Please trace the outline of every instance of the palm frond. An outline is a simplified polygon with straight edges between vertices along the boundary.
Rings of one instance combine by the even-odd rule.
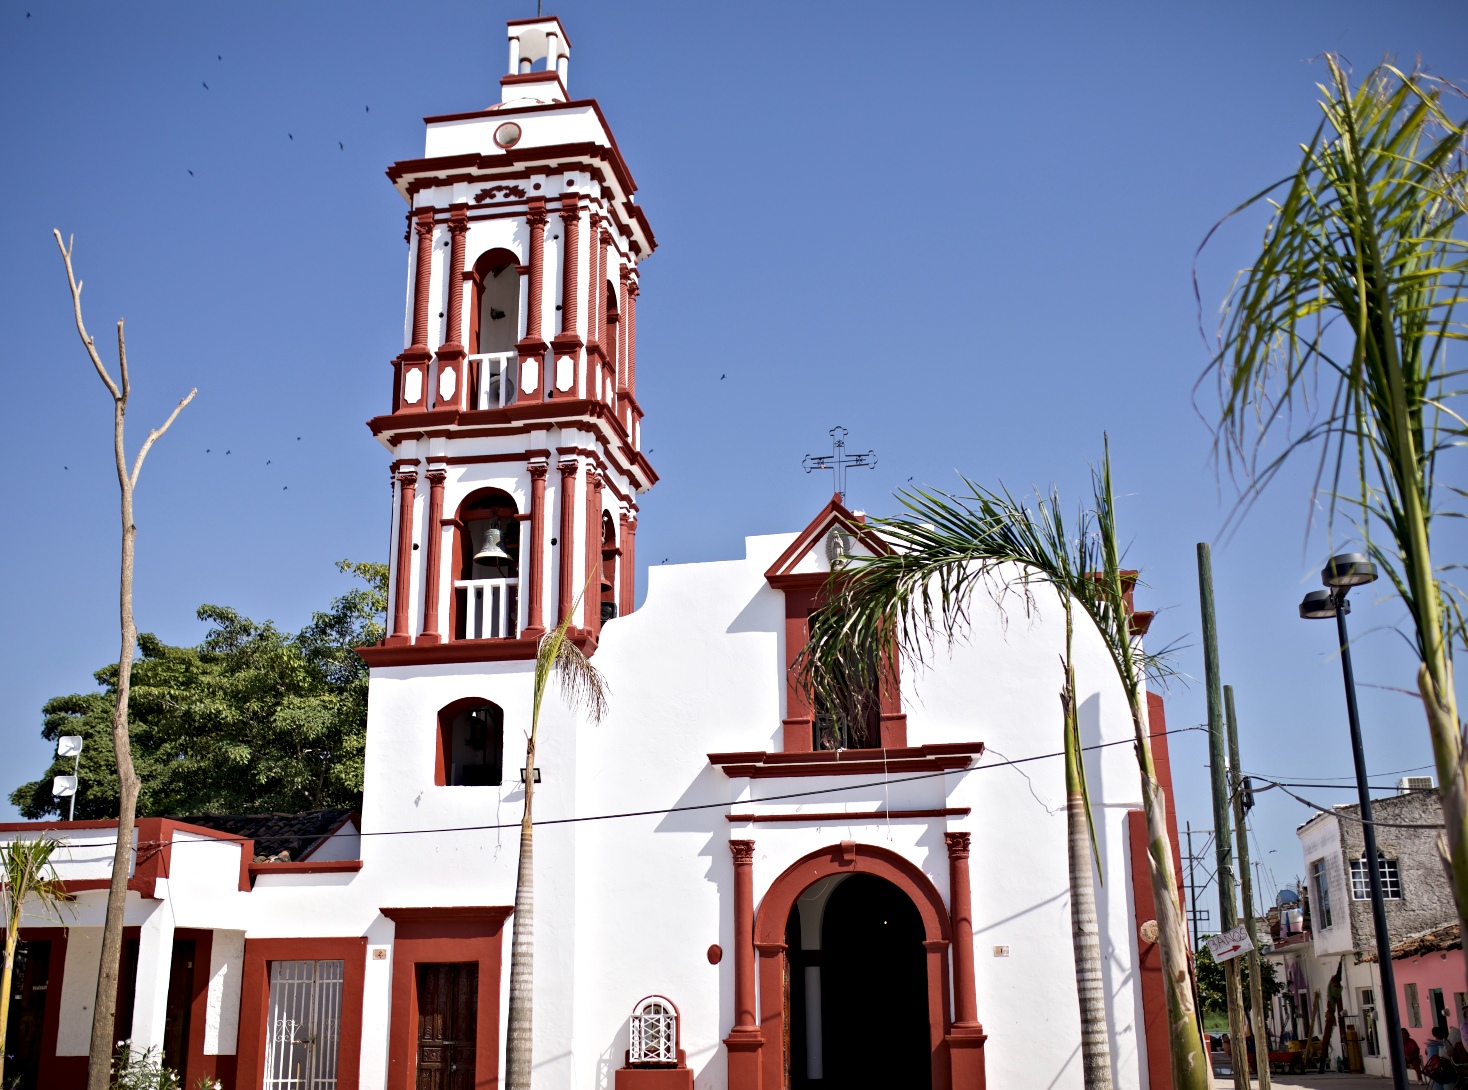
[[[25,903],[29,898],[35,907],[50,915],[68,900],[64,886],[55,873],[51,860],[55,852],[63,846],[63,840],[44,834],[33,838],[16,837],[0,849],[0,911],[9,926],[18,927]]]

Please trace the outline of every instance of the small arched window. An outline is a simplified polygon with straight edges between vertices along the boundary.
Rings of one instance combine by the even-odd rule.
[[[675,1066],[680,1064],[681,1056],[678,1012],[671,1000],[659,995],[653,995],[640,1000],[634,1007],[630,1025],[630,1048],[628,1058],[629,1066]]]
[[[435,783],[446,786],[499,786],[502,782],[503,760],[503,711],[498,705],[477,698],[454,702],[440,712]]]

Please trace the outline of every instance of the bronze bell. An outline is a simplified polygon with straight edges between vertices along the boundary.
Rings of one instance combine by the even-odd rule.
[[[473,557],[475,563],[487,565],[500,565],[508,562],[511,558],[500,545],[502,530],[497,526],[492,526],[486,532],[483,543]]]

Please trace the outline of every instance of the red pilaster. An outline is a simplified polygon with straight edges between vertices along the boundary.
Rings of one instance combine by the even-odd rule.
[[[545,491],[548,466],[543,462],[529,464],[528,469],[531,481],[530,519],[528,525],[528,543],[522,539],[522,550],[529,546],[528,578],[528,625],[521,635],[527,639],[539,638],[545,632],[543,604],[544,562],[545,545],[544,524]]]
[[[446,471],[441,468],[431,468],[425,473],[430,485],[427,519],[426,540],[424,544],[424,610],[421,631],[415,642],[430,645],[442,642],[438,627],[440,592],[440,557],[443,532],[441,524]]]
[[[517,347],[522,368],[521,388],[526,389],[525,377],[527,372],[534,376],[537,385],[530,395],[544,401],[550,397],[550,386],[544,373],[544,356],[547,345],[544,335],[543,310],[544,286],[544,236],[547,217],[544,197],[531,197],[528,202],[527,222],[530,234],[529,251],[529,278],[526,335]]]
[[[416,487],[416,470],[397,474],[400,501],[395,580],[394,606],[391,632],[385,640],[387,645],[404,645],[412,642],[409,626],[409,605],[412,545],[414,520],[413,515]]]
[[[434,208],[419,209],[415,216],[414,228],[417,240],[412,347],[427,350],[429,303],[434,225]]]
[[[552,346],[557,357],[569,355],[575,361],[583,342],[578,333],[580,301],[579,278],[580,256],[580,198],[573,194],[563,195],[560,214],[563,225],[562,298],[561,332],[553,339]],[[558,396],[576,396],[576,377],[574,364],[570,389],[564,392],[557,390]],[[559,370],[559,357],[552,373]],[[559,384],[552,381],[553,388]]]
[[[969,868],[970,832],[945,832],[944,837],[950,861],[950,912],[952,928],[952,947],[955,1015],[954,1022],[958,1025],[978,1025],[973,952],[971,894]]]
[[[623,266],[619,280],[619,308],[617,330],[617,380],[619,393],[626,392],[629,386],[629,335],[631,308],[630,290],[632,275],[630,266]]]
[[[595,637],[600,628],[601,574],[601,488],[602,478],[599,470],[593,466],[588,466],[587,477],[585,545],[586,563],[584,578],[591,580],[584,590],[583,599],[584,628]]]
[[[593,211],[588,217],[588,316],[586,345],[589,357],[597,354],[604,358],[605,350],[602,340],[602,326],[605,308],[603,293],[599,288],[604,260],[601,244],[601,232],[598,218]]]
[[[453,205],[449,225],[451,237],[450,261],[446,276],[449,297],[444,342],[438,352],[439,368],[438,386],[435,395],[435,406],[457,408],[464,407],[468,383],[464,368],[466,353],[462,340],[462,305],[464,286],[465,237],[468,229],[467,205]]]
[[[735,1024],[725,1042],[729,1062],[728,1083],[730,1090],[761,1090],[760,1053],[763,1042],[755,1018],[755,959],[753,927],[754,920],[752,866],[755,845],[753,840],[737,839],[729,842],[734,868],[734,885],[733,892]]]
[[[626,372],[627,376],[626,384],[629,391],[635,399],[636,393],[636,326],[637,300],[639,292],[636,278],[629,279],[626,296],[627,322],[626,345]]]
[[[574,598],[573,580],[575,551],[573,547],[576,481],[579,465],[574,459],[563,458],[557,466],[561,476],[560,516],[558,545],[559,549],[558,596],[557,623],[569,616]]]
[[[621,517],[621,533],[619,538],[621,549],[619,576],[618,615],[624,616],[633,612],[635,591],[635,537],[637,522],[623,513]]]

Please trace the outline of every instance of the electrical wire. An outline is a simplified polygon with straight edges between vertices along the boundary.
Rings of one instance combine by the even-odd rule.
[[[873,788],[883,788],[888,784],[927,780],[960,772],[978,772],[1063,757],[1064,750],[979,765],[966,769],[951,769],[829,788],[792,792],[751,800],[728,801],[570,817],[532,820],[533,827],[577,824],[637,817],[659,816],[819,796]],[[437,834],[486,831],[520,827],[520,820],[511,823],[416,829],[360,831],[361,837]],[[224,835],[209,838],[212,843],[303,839],[303,833],[288,834],[267,834],[255,837]],[[1119,746],[1135,744],[1135,739],[1128,738],[1081,747],[1083,753]],[[1153,738],[1207,729],[1201,726],[1190,726],[1152,733]],[[854,813],[852,817],[880,816],[873,813]]]
[[[1340,818],[1358,823],[1362,825],[1369,824],[1379,828],[1388,828],[1422,830],[1445,829],[1445,824],[1403,823],[1385,822],[1374,819],[1368,823],[1358,815],[1349,814],[1338,807],[1324,807],[1288,790],[1292,786],[1331,786],[1329,785],[1309,785],[1287,784],[1274,781],[1262,780],[1270,786],[1255,789],[1256,793],[1277,788],[1287,795],[1304,805],[1323,814],[1332,814]]]

